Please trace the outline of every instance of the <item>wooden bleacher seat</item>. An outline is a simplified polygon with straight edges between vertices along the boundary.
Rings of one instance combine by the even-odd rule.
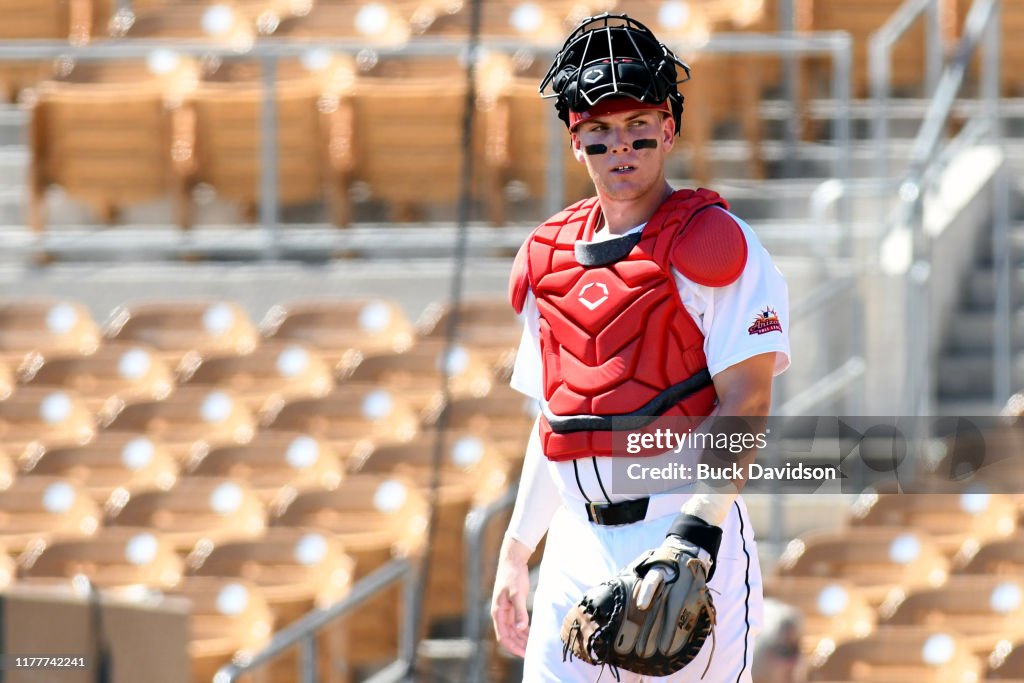
[[[73,44],[86,44],[93,36],[105,34],[106,23],[110,15],[111,3],[100,0],[0,0],[0,14],[4,19],[0,26],[0,41],[35,39],[66,40]],[[48,77],[52,71],[51,65],[45,62],[15,62],[5,61],[0,66],[0,86],[7,101],[13,101],[19,92],[34,85]]]
[[[446,361],[444,340],[438,339],[421,339],[411,348],[401,353],[373,355],[358,354],[351,366],[339,369],[344,381],[359,384],[374,384],[405,397],[420,414],[433,408],[438,408],[442,395],[441,372],[444,367],[448,369],[449,389],[453,396],[478,397],[485,395],[490,391],[494,383],[491,369],[485,359],[469,348],[456,343],[449,351]]]
[[[0,446],[0,492],[10,487],[18,473],[18,467],[14,460],[10,457],[2,446]]]
[[[191,148],[191,141],[177,139],[181,126],[174,118],[178,113],[167,106],[163,90],[159,85],[79,84],[48,82],[40,85],[31,111],[30,223],[37,232],[45,228],[45,192],[50,186],[59,186],[69,195],[87,204],[104,221],[114,224],[121,207],[170,197],[177,213],[176,221],[185,228],[190,226],[184,181],[191,159],[172,153],[174,148]]]
[[[200,540],[206,543],[258,537],[263,533],[266,525],[266,511],[264,506],[248,487],[226,478],[216,477],[183,477],[168,491],[147,491],[124,497],[108,510],[108,524],[113,526],[146,527],[159,534],[182,553],[190,552]]]
[[[188,474],[194,476],[211,476],[228,478],[246,484],[265,504],[270,504],[285,486],[296,490],[336,488],[345,475],[339,455],[326,443],[312,436],[299,432],[275,431],[258,431],[252,441],[242,446],[224,446],[213,449],[188,465]]]
[[[99,328],[86,307],[79,303],[44,299],[29,299],[17,301],[9,300],[0,303],[0,361],[8,365],[12,371],[21,372],[36,366],[43,361],[63,357],[69,357],[92,354],[98,349],[101,339]]]
[[[503,459],[485,451],[471,451],[464,448],[450,448],[443,455],[441,484],[434,542],[430,559],[429,582],[425,595],[428,618],[448,618],[460,616],[465,610],[465,556],[464,530],[466,518],[473,508],[493,501],[510,485],[509,466]],[[434,443],[428,440],[418,440],[414,443],[376,447],[361,455],[353,465],[355,472],[380,476],[399,475],[415,483],[426,497],[430,495]],[[481,552],[488,561],[497,556],[501,540],[501,533],[491,533]]]
[[[266,341],[248,355],[203,359],[191,373],[180,379],[189,386],[226,389],[239,398],[254,415],[273,414],[289,401],[321,397],[329,393],[334,386],[333,369],[313,348],[283,340]]]
[[[999,681],[1003,683],[1024,683],[1024,642],[1018,640],[1014,642],[1007,641],[1002,644],[990,655],[984,681]]]
[[[355,571],[355,561],[345,553],[344,546],[332,536],[301,528],[276,527],[268,529],[258,540],[229,542],[197,548],[188,558],[190,574],[194,576],[240,579],[257,586],[266,600],[279,630],[318,608],[325,608],[345,597],[350,591]],[[348,621],[341,618],[328,626],[318,640],[321,656],[319,664],[325,683],[333,683],[347,680],[348,652],[359,644],[348,642]],[[281,681],[293,679],[296,671],[296,658],[292,652],[274,661],[270,666],[272,679]]]
[[[15,383],[14,373],[7,364],[0,362],[0,400],[4,400],[10,396],[14,389]]]
[[[989,542],[976,548],[966,548],[956,559],[958,573],[971,574],[989,574],[1003,576],[1024,575],[1024,535],[1019,532],[1013,536]]]
[[[335,38],[357,39],[370,43],[388,45],[402,44],[414,33],[420,33],[433,22],[438,14],[444,14],[439,6],[436,10],[430,6],[443,3],[420,0],[391,0],[386,3],[371,4],[352,0],[314,0],[308,12],[296,13],[282,19],[273,36],[301,40]]]
[[[971,651],[980,657],[988,656],[1001,640],[1017,641],[1024,639],[1024,580],[996,575],[952,575],[941,587],[918,589],[908,592],[897,589],[890,594],[880,608],[882,623],[895,626],[922,626],[947,630],[960,636]]]
[[[189,649],[191,675],[189,683],[208,683],[221,667],[236,659],[240,661],[264,648],[270,641],[276,625],[265,596],[258,586],[245,580],[190,576],[183,579],[168,594],[186,598],[191,604],[191,627]],[[269,679],[261,671],[241,679],[256,683],[267,683]]]
[[[103,504],[140,491],[156,489],[165,490],[171,488],[177,481],[179,466],[172,456],[161,444],[141,435],[124,432],[100,432],[88,445],[48,449],[22,464],[27,476],[59,477],[76,482],[98,503]]]
[[[535,421],[536,402],[503,384],[497,384],[487,396],[455,399],[446,407],[446,427],[463,435],[473,434],[515,457],[521,458],[528,438]],[[426,422],[423,427],[432,428],[437,424],[437,418]]]
[[[801,0],[797,4],[806,3],[810,6],[797,11],[804,23],[797,30],[824,31],[847,31],[853,40],[853,97],[867,97],[869,93],[868,48],[870,36],[881,28],[903,3],[899,0]],[[924,53],[926,33],[923,20],[919,18],[897,43],[892,55],[891,68],[891,82],[894,93],[922,96],[926,70]],[[956,27],[955,9],[957,4],[956,0],[942,0],[940,9],[943,34],[947,40],[953,37]],[[830,64],[820,62],[821,69],[812,72],[818,96],[829,96]]]
[[[866,527],[814,532],[790,542],[779,561],[778,570],[781,577],[793,576],[830,577],[844,580],[856,585],[871,605],[878,606],[892,588],[901,587],[908,589],[940,585],[949,574],[949,563],[935,543],[924,533],[897,527]]]
[[[191,111],[194,130],[196,165],[189,183],[206,183],[221,197],[237,203],[247,220],[255,221],[261,194],[261,125],[263,89],[258,80],[240,83],[203,83],[186,97],[184,107]],[[301,80],[279,81],[275,94],[277,125],[278,200],[282,206],[307,205],[326,199],[332,221],[341,226],[348,224],[347,199],[344,195],[342,159],[334,157],[332,150],[350,143],[350,134],[340,117],[332,115],[339,108],[336,102],[330,108],[320,83],[314,77]]]
[[[88,410],[101,417],[115,414],[133,402],[165,399],[174,388],[174,375],[163,360],[150,349],[144,346],[130,343],[109,342],[88,356],[44,360],[21,374],[21,381],[31,386],[68,389],[77,393]]]
[[[598,14],[598,2],[573,3],[557,0],[534,4],[524,8],[522,3],[511,0],[494,0],[482,4],[480,34],[482,38],[515,39],[527,44],[546,46],[559,46],[576,22],[572,20],[586,14]],[[469,35],[471,2],[457,2],[458,12],[440,13],[425,31],[426,35],[464,38]]]
[[[868,635],[875,628],[876,614],[863,595],[854,584],[833,578],[788,576],[774,578],[766,582],[764,589],[765,596],[773,598],[799,609],[803,618],[803,634],[801,649],[805,655],[810,655],[820,648],[824,651],[839,642]]]
[[[0,496],[0,543],[11,553],[21,553],[33,539],[40,538],[46,539],[58,536],[92,536],[100,526],[102,514],[99,508],[84,489],[78,485],[58,477],[41,477],[18,477]]]
[[[155,349],[168,364],[178,372],[186,372],[203,358],[215,356],[243,355],[251,352],[258,346],[259,338],[247,312],[235,302],[206,300],[149,302],[120,307],[113,312],[104,330],[105,336],[110,339],[147,345]]]
[[[980,543],[1008,536],[1016,530],[1016,507],[1008,495],[977,493],[950,494],[936,493],[917,493],[911,494],[866,492],[852,507],[851,522],[854,526],[884,526],[914,529],[928,534],[947,557],[952,557],[966,540]]]
[[[16,581],[16,565],[14,560],[4,547],[0,545],[0,591],[4,590]]]
[[[372,385],[357,385],[350,383],[336,388],[332,393],[322,398],[301,400],[286,404],[276,415],[269,417],[266,425],[268,429],[304,432],[328,442],[344,459],[360,441],[397,442],[408,441],[416,435],[419,419],[412,407],[401,395]]]
[[[454,58],[448,67],[438,67],[437,76],[360,76],[340,99],[339,106],[350,111],[352,136],[352,166],[346,182],[361,189],[368,200],[384,203],[388,221],[419,222],[453,217],[461,189],[462,132],[460,122],[465,104],[466,86],[462,68]],[[483,129],[475,126],[471,150],[476,160],[473,182],[486,210],[496,210],[501,199],[493,196],[492,185],[481,181],[487,176]],[[400,68],[418,68],[405,59]],[[491,223],[500,222],[501,216],[491,215]],[[429,187],[424,184],[424,178],[430,178]]]
[[[399,478],[368,475],[352,475],[333,491],[311,491],[301,492],[272,511],[272,525],[317,529],[335,536],[344,546],[346,551],[356,562],[355,581],[360,580],[395,557],[417,557],[422,553],[427,519],[427,503],[413,482]],[[368,601],[353,614],[350,622],[351,642],[358,645],[351,653],[351,664],[362,665],[390,660],[396,656],[401,586],[393,586]]]
[[[245,444],[251,440],[256,430],[255,418],[242,402],[225,391],[200,387],[181,387],[164,400],[141,402],[128,406],[105,424],[106,430],[146,435],[162,443],[178,462],[183,463],[216,446]]]
[[[842,642],[823,663],[809,670],[808,681],[870,681],[874,683],[904,683],[908,681],[927,683],[965,683],[978,680],[983,670],[982,664],[959,637],[936,628],[912,627],[885,627],[864,638]]]
[[[510,367],[523,333],[522,324],[509,305],[506,297],[476,297],[463,300],[459,311],[456,338],[459,342],[472,350],[500,369]],[[429,305],[422,313],[416,324],[418,337],[425,339],[444,339],[449,318],[452,314],[446,303],[435,302]]]
[[[501,211],[505,212],[509,197],[532,200],[535,206],[546,197],[548,190],[547,169],[550,152],[549,119],[557,116],[552,100],[542,99],[537,92],[540,76],[515,74],[511,65],[502,70],[485,76],[481,85],[490,102],[483,115],[484,125],[487,132],[485,152],[487,156],[486,168],[490,173],[491,191]],[[560,134],[555,144],[562,150],[561,161],[563,191],[560,206],[594,195],[594,188],[586,167],[573,156],[568,134],[559,121]]]
[[[366,354],[397,353],[407,350],[414,341],[414,331],[405,314],[395,301],[384,299],[353,298],[355,299],[307,300],[272,306],[260,324],[260,331],[264,338],[288,340],[310,346],[318,350],[328,363],[334,365],[356,350]]]
[[[83,401],[73,392],[42,387],[20,387],[13,395],[0,403],[0,440],[11,455],[20,460],[29,460],[47,448],[87,444],[95,435],[95,416],[86,407]]]
[[[63,582],[80,574],[89,578],[97,587],[106,588],[139,585],[161,589],[173,588],[182,578],[183,562],[176,554],[173,545],[160,535],[146,528],[106,527],[86,539],[78,537],[67,538],[37,539],[29,544],[18,560],[21,580],[38,583]]]

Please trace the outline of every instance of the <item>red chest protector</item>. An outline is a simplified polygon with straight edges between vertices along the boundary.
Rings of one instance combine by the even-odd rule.
[[[711,411],[717,401],[703,349],[704,337],[681,302],[671,266],[693,281],[707,286],[724,286],[738,279],[746,262],[747,246],[740,227],[725,211],[701,209],[728,205],[717,193],[705,189],[676,191],[662,203],[641,232],[598,243],[588,243],[601,220],[597,198],[580,201],[538,227],[518,252],[510,283],[510,296],[517,313],[522,311],[528,290],[534,291],[539,311],[544,394],[548,409],[540,419],[541,443],[548,459],[559,461],[612,453],[612,417],[616,429],[636,428],[652,422],[650,416],[703,416]]]

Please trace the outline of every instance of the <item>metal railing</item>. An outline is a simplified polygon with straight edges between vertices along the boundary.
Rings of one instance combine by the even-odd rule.
[[[925,95],[930,96],[934,95],[941,69],[945,49],[941,27],[940,6],[939,0],[907,0],[869,40],[869,49],[868,53],[870,90],[875,109],[872,125],[876,156],[875,177],[883,183],[888,178],[889,134],[889,102],[891,95],[892,69],[892,55],[896,44],[922,14],[926,14],[925,49]]]
[[[399,581],[404,581],[404,593],[403,597],[404,615],[399,634],[399,658],[373,677],[380,683],[405,679],[413,664],[415,655],[415,634],[409,628],[415,622],[410,612],[414,604],[412,594],[415,590],[417,569],[414,559],[395,558],[355,584],[347,596],[331,606],[313,611],[276,633],[266,647],[242,662],[234,662],[223,667],[214,675],[213,683],[235,683],[243,675],[253,671],[277,658],[290,649],[298,647],[301,653],[298,662],[299,669],[294,680],[298,683],[316,683],[320,680],[317,671],[317,637],[322,629],[354,610],[381,591]]]
[[[262,242],[264,259],[278,258],[282,243],[280,209],[277,188],[278,150],[273,142],[276,138],[277,115],[274,95],[278,60],[286,58],[297,58],[317,51],[353,55],[370,52],[382,57],[459,56],[466,54],[464,42],[445,38],[421,37],[396,47],[349,39],[323,40],[313,42],[264,37],[240,50],[236,47],[214,41],[157,39],[119,39],[79,45],[53,40],[21,40],[0,42],[0,62],[35,60],[105,61],[123,59],[143,59],[160,50],[195,57],[255,60],[261,62],[263,94],[260,124],[259,222],[266,237]],[[849,35],[841,31],[793,35],[715,33],[701,46],[679,45],[677,49],[713,54],[825,55],[831,58],[833,66],[832,85],[834,99],[841,104],[841,113],[833,119],[832,144],[833,174],[848,182],[851,138],[849,107],[852,84],[852,47]],[[546,187],[545,208],[553,213],[562,208],[565,131],[556,116],[548,115],[538,125],[545,125],[550,145],[545,171]],[[481,44],[481,49],[512,54],[524,49],[523,43],[513,40],[488,39]],[[531,46],[526,48],[539,55],[552,56],[558,46]],[[201,235],[182,235],[182,241],[199,242]],[[792,101],[789,106],[795,111],[797,103]]]
[[[904,231],[909,240],[910,258],[906,272],[906,356],[909,366],[904,398],[907,415],[929,415],[932,411],[934,354],[931,337],[931,312],[932,238],[924,224],[924,206],[927,193],[949,155],[939,150],[945,138],[944,133],[972,57],[979,48],[982,52],[981,93],[984,104],[979,117],[965,127],[947,150],[961,148],[965,137],[977,139],[984,133],[989,141],[997,143],[1000,137],[998,109],[999,89],[999,26],[1000,0],[976,0],[970,10],[963,35],[936,86],[935,93],[912,147],[909,170],[899,186],[899,202],[886,228],[886,242],[899,231]],[[997,254],[1008,252],[1008,190],[997,181],[996,211],[995,248]],[[1009,258],[997,258],[997,282],[1007,287],[997,294],[998,305],[1009,324]],[[1010,377],[1009,333],[1001,330],[995,345],[996,376]],[[1004,385],[996,391],[1006,391],[1003,401],[1010,396]]]

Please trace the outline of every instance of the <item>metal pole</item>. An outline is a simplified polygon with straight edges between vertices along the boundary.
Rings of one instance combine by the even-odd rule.
[[[928,3],[926,12],[925,37],[926,95],[929,97],[933,96],[941,73],[944,48],[940,7],[938,2],[932,1]]]
[[[875,149],[875,162],[874,175],[881,183],[887,179],[889,172],[889,86],[891,82],[889,50],[883,42],[872,37],[869,53],[869,72],[871,93],[874,109],[871,125]],[[885,216],[885,202],[879,202],[880,218]]]
[[[997,406],[1003,406],[1014,391],[1013,344],[1014,326],[1014,304],[1012,276],[1013,258],[1009,227],[1010,219],[1010,185],[1005,166],[995,176],[993,190],[993,235],[992,239],[995,297],[993,359],[994,376],[993,397]],[[985,117],[988,123],[990,144],[1002,150],[1002,130],[999,106],[1001,40],[1000,24],[1001,0],[994,0],[981,49],[983,70],[982,87]]]
[[[301,668],[301,679],[302,683],[317,683],[318,678],[317,673],[317,652],[316,633],[311,633],[300,642],[301,654],[299,663]]]
[[[783,91],[788,107],[788,115],[784,128],[784,143],[785,151],[782,167],[782,177],[793,177],[797,175],[797,150],[799,142],[801,117],[800,106],[800,82],[799,73],[800,59],[795,53],[787,51],[783,58]],[[779,0],[777,20],[779,31],[788,37],[792,37],[796,30],[795,0]]]
[[[836,150],[834,169],[835,176],[848,188],[851,180],[851,144],[850,103],[852,95],[852,43],[848,36],[833,50],[833,98],[840,108],[833,122],[833,134]],[[841,234],[840,246],[841,256],[851,255],[852,247],[852,225],[850,193],[845,191],[838,199],[837,216]]]
[[[266,260],[276,260],[279,255],[279,234],[277,118],[276,105],[277,58],[273,55],[262,58],[262,98],[260,136],[261,147],[260,152],[261,165],[260,182],[260,222],[270,245],[265,254]]]

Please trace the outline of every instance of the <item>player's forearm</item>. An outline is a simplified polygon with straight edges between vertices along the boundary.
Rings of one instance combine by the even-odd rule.
[[[513,539],[529,551],[527,558],[532,553],[546,532],[554,514],[560,504],[560,495],[549,473],[547,462],[542,452],[537,425],[535,423],[527,447],[515,505],[506,535],[506,539]]]

